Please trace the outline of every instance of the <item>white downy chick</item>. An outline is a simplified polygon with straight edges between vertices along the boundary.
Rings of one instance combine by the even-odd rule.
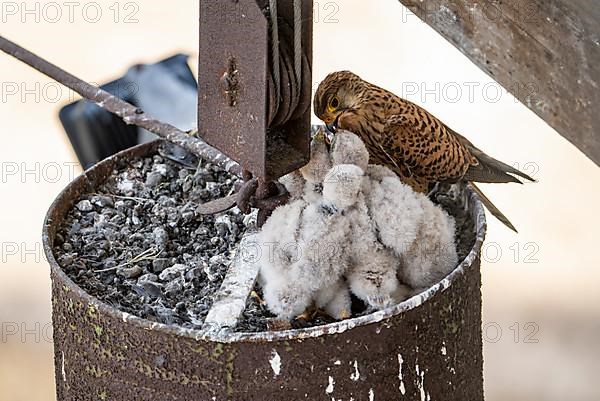
[[[376,309],[382,309],[402,301],[409,297],[410,291],[400,283],[397,276],[400,260],[392,251],[384,247],[377,239],[376,228],[371,219],[362,194],[358,204],[348,214],[351,224],[350,240],[352,244],[350,251],[351,258],[350,260],[351,266],[346,275],[352,293],[362,300],[370,307]]]
[[[290,319],[304,312],[312,301],[313,291],[296,285],[291,265],[298,262],[299,256],[295,241],[296,233],[300,226],[302,214],[307,204],[304,200],[298,199],[276,209],[267,221],[258,235],[258,243],[261,248],[261,268],[259,278],[259,282],[263,290],[264,298],[270,310],[282,318]]]
[[[320,290],[330,287],[337,283],[348,269],[348,234],[350,230],[350,219],[346,218],[347,209],[353,206],[358,198],[363,173],[361,169],[352,165],[343,165],[331,169],[324,178],[322,198],[318,202],[309,204],[303,211],[301,221],[301,227],[297,235],[297,242],[300,246],[300,260],[292,266],[297,285],[304,285],[312,288],[315,294]]]
[[[362,177],[362,170],[355,166],[350,165],[335,169],[331,169],[324,178],[323,187],[323,196],[315,202],[308,204],[301,213],[300,224],[295,233],[287,238],[293,238],[293,246],[299,258],[288,265],[284,281],[279,281],[275,289],[269,282],[265,283],[265,299],[270,309],[282,319],[292,319],[301,313],[314,300],[335,318],[342,318],[350,314],[350,300],[347,288],[343,288],[343,275],[348,269],[347,244],[350,222],[345,213],[346,209],[355,204]],[[263,230],[270,228],[266,224]]]
[[[406,283],[419,290],[423,290],[438,282],[448,275],[458,265],[458,258],[455,241],[455,220],[439,207],[433,204],[426,196],[422,195],[424,214],[417,235],[418,240],[402,255],[402,266],[400,277]]]
[[[303,198],[276,209],[259,234],[259,241],[263,249],[263,258],[260,281],[263,287],[264,297],[270,310],[281,319],[292,319],[300,314],[314,301],[334,317],[341,318],[348,317],[350,313],[350,299],[347,286],[343,280],[343,275],[348,269],[347,245],[350,222],[344,213],[347,209],[355,204],[361,184],[363,172],[358,166],[347,165],[322,173],[322,167],[330,163],[328,152],[312,154],[318,159],[301,172],[307,181]],[[322,194],[313,193],[309,183],[319,183],[319,177],[323,186]],[[306,198],[311,199],[311,203],[305,202]],[[311,192],[307,197],[305,192]]]
[[[431,286],[446,276],[451,270],[455,268],[458,261],[454,239],[455,227],[453,218],[429,200],[425,195],[415,192],[396,177],[384,176],[378,185],[373,185],[367,195],[367,204],[377,228],[381,242],[392,250],[401,258],[402,264],[399,276],[404,283],[415,289],[420,289]]]
[[[346,276],[352,292],[372,308],[381,309],[402,301],[410,296],[410,290],[401,284],[396,276],[400,262],[399,258],[390,250],[385,248],[378,240],[375,225],[372,221],[365,203],[364,196],[361,192],[355,206],[347,213],[351,223],[350,241],[352,245],[350,250],[351,260],[351,266]],[[382,166],[368,165],[369,153],[361,139],[353,133],[342,131],[337,134],[332,145],[331,156],[335,168],[341,164],[353,164],[368,172],[367,176],[363,178],[361,185],[363,191],[369,191],[373,185],[378,185],[383,176],[394,176],[393,172]],[[374,181],[372,175],[376,176]]]
[[[337,282],[330,286],[320,289],[315,296],[315,303],[318,308],[323,310],[330,316],[338,320],[347,319],[351,317],[351,299],[348,285],[344,279],[340,278]]]
[[[311,143],[311,158],[308,164],[303,167],[299,170],[305,181],[304,193],[303,196],[306,201],[310,203],[317,202],[321,199],[322,189],[325,176],[332,167],[331,160],[326,143],[321,139],[315,138]]]
[[[290,201],[296,200],[302,197],[304,193],[306,182],[300,171],[296,170],[280,178],[279,182],[284,185],[284,186],[290,195]]]
[[[356,135],[347,131],[340,131],[334,138],[331,151],[331,159],[334,166],[336,165],[349,164],[356,165],[364,171],[368,171],[369,153],[361,139]]]
[[[350,164],[341,164],[333,166],[325,177],[323,183],[323,202],[324,207],[331,206],[340,210],[344,210],[356,204],[359,199],[359,193],[362,186],[362,180],[365,172],[358,166]]]

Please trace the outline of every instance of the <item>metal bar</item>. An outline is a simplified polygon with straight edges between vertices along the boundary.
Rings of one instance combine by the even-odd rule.
[[[100,107],[122,118],[125,123],[138,126],[158,135],[168,141],[184,148],[199,157],[210,161],[232,174],[241,176],[241,169],[239,165],[217,150],[198,139],[191,136],[171,125],[153,118],[147,114],[143,110],[128,103],[95,86],[84,81],[0,35],[0,49],[6,53],[18,59],[28,65],[71,89],[85,98],[96,103]]]

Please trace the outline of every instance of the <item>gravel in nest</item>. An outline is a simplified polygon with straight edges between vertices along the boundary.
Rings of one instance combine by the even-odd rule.
[[[86,195],[77,201],[60,228],[55,243],[55,254],[60,265],[74,282],[91,295],[120,310],[156,322],[179,325],[188,328],[200,328],[231,261],[236,247],[245,232],[253,223],[236,208],[218,215],[202,216],[195,209],[201,203],[231,194],[238,178],[229,174],[206,162],[201,162],[197,168],[189,168],[158,155],[136,159],[115,169],[108,180],[93,194]]]

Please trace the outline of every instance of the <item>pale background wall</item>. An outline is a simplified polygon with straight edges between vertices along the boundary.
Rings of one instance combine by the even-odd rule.
[[[485,191],[521,230],[518,236],[491,219],[483,260],[486,386],[488,401],[590,401],[600,399],[600,389],[597,384],[600,361],[600,293],[597,289],[600,272],[597,252],[600,217],[594,207],[600,203],[600,170],[541,120],[513,98],[422,22],[394,0],[321,0],[316,3],[314,79],[316,85],[330,70],[349,69],[372,81],[420,103],[487,152],[536,176],[539,184],[487,186]],[[43,328],[50,322],[49,272],[41,251],[40,234],[43,216],[53,198],[77,172],[75,159],[56,116],[59,107],[74,97],[72,93],[5,55],[0,55],[0,184],[0,323],[6,327],[26,323],[29,330],[39,323],[39,341],[30,333],[22,342],[19,335],[0,336],[0,400],[19,401],[53,400],[52,349]],[[190,53],[194,65],[197,55],[197,1],[149,2],[104,1],[76,2],[71,16],[64,2],[57,2],[62,15],[56,23],[56,11],[42,2],[0,1],[0,33],[88,80],[102,83],[119,75],[135,62],[152,62],[179,50]],[[103,12],[98,22],[94,22],[97,9]],[[526,87],[527,82],[515,82],[515,87]]]

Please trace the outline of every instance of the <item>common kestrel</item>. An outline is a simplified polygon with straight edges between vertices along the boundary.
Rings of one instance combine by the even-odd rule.
[[[337,128],[350,131],[360,136],[369,150],[371,163],[385,165],[394,171],[403,182],[413,187],[416,191],[426,193],[434,188],[436,184],[448,184],[460,182],[505,183],[511,182],[522,183],[517,177],[535,181],[530,176],[508,165],[489,156],[422,107],[404,99],[384,89],[365,81],[355,74],[348,71],[330,73],[319,85],[314,100],[314,110],[317,117],[324,121],[330,131],[335,132]],[[472,185],[486,207],[491,213],[512,230],[517,231],[510,222],[476,186]]]

